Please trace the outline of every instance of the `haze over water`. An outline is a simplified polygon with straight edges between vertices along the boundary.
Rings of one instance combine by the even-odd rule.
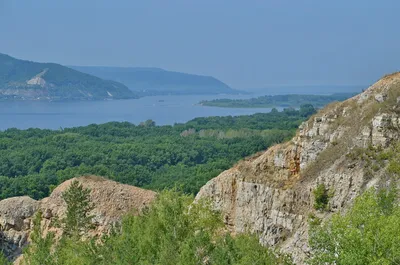
[[[30,128],[55,129],[79,126],[85,126],[94,123],[99,124],[114,121],[122,122],[126,121],[137,124],[148,119],[154,120],[157,125],[172,125],[175,123],[183,123],[197,117],[239,115],[247,115],[262,112],[270,112],[269,108],[255,109],[241,109],[206,107],[195,105],[202,100],[208,100],[218,98],[247,98],[254,97],[254,95],[229,96],[225,95],[217,96],[209,96],[162,96],[146,97],[138,99],[127,100],[101,101],[55,102],[31,101],[9,102],[0,102],[0,130],[11,128],[25,129]]]

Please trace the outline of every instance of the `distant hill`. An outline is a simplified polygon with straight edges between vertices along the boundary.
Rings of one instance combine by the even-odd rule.
[[[113,80],[124,84],[132,90],[141,93],[142,95],[179,94],[185,95],[192,94],[236,94],[240,92],[231,88],[226,84],[215,78],[210,76],[203,76],[169,71],[158,68],[120,67],[102,67],[80,66],[71,66],[73,69],[109,80]]]
[[[138,96],[123,84],[113,81],[109,81],[54,63],[40,63],[16,59],[10,56],[0,53],[0,100],[94,100],[117,99],[134,98]]]

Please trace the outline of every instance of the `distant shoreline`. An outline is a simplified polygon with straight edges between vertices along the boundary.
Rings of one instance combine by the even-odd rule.
[[[232,108],[273,108],[279,107],[288,108],[292,107],[294,108],[302,106],[300,105],[310,104],[318,108],[322,107],[332,102],[345,100],[354,96],[357,93],[337,93],[339,94],[325,95],[307,95],[297,94],[277,95],[273,95],[261,96],[256,98],[244,99],[225,99],[205,100],[198,103],[199,105],[209,107]]]

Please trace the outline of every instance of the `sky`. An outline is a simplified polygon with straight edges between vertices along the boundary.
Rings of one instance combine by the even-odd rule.
[[[5,53],[18,58],[43,62],[54,62],[66,65],[159,67],[169,70],[213,76],[238,89],[258,88],[273,85],[367,85],[375,81],[385,74],[400,70],[400,41],[398,12],[400,8],[400,0],[336,0],[332,1],[306,0],[162,0],[0,0],[0,53]]]

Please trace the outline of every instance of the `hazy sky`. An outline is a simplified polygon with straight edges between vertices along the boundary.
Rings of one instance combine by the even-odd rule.
[[[103,0],[0,0],[0,52],[20,58],[45,62],[55,62],[68,65],[94,65],[160,67],[166,69],[214,76],[236,88],[262,87],[273,84],[369,84],[384,74],[400,70],[400,48],[399,19],[400,1],[396,0],[266,0],[262,1],[242,0]]]

